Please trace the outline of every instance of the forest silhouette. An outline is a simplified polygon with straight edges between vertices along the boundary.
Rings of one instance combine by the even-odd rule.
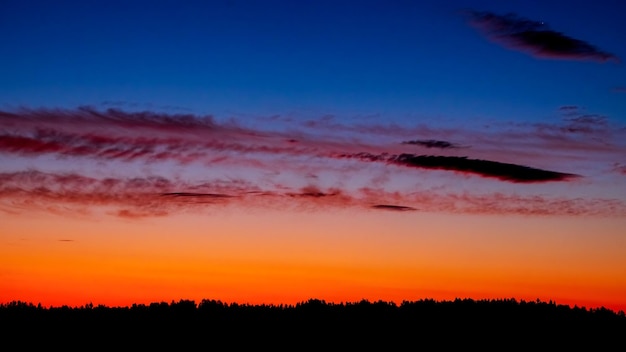
[[[571,307],[550,302],[503,299],[486,300],[460,299],[441,301],[426,299],[396,304],[392,302],[363,300],[355,302],[330,303],[320,299],[311,299],[293,305],[241,304],[205,299],[199,302],[182,299],[178,301],[136,304],[126,307],[113,307],[89,304],[77,307],[63,306],[45,307],[31,303],[16,301],[0,305],[1,336],[5,344],[13,340],[21,350],[56,347],[89,350],[95,347],[121,350],[134,349],[217,350],[266,347],[274,349],[303,350],[318,349],[331,350],[377,349],[390,350],[443,350],[474,347],[493,350],[530,349],[537,350],[575,348],[589,348],[595,350],[611,350],[623,348],[626,335],[626,316],[623,311],[617,312],[604,308]]]

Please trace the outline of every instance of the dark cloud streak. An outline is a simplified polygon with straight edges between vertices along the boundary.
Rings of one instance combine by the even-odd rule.
[[[603,62],[610,61],[621,61],[616,55],[601,50],[585,41],[573,38],[549,28],[547,24],[543,22],[530,20],[511,13],[503,15],[496,14],[485,11],[468,11],[471,23],[480,29],[489,38],[508,48],[518,50],[529,53],[534,56],[540,58],[566,59],[573,60],[590,60]]]
[[[438,170],[444,170],[472,174],[484,177],[494,178],[504,181],[516,183],[534,183],[556,181],[567,181],[571,179],[581,177],[580,175],[565,173],[534,168],[522,165],[487,160],[475,159],[470,159],[466,157],[456,156],[418,155],[406,153],[397,155],[381,154],[359,153],[351,155],[344,154],[337,157],[350,158],[355,158],[366,161],[377,162],[382,162],[416,168]]]
[[[167,193],[162,193],[161,196],[176,197],[197,197],[218,198],[229,198],[233,197],[233,196],[225,194],[209,193],[204,193],[182,192],[169,192]]]
[[[469,159],[465,157],[403,154],[391,159],[394,163],[411,167],[430,169],[448,170],[475,174],[486,177],[491,177],[506,181],[517,183],[526,183],[556,181],[565,181],[575,177],[580,177],[577,175],[545,170],[514,164],[486,160],[474,159]]]
[[[401,212],[408,211],[416,211],[417,209],[412,207],[406,206],[393,205],[385,204],[379,204],[377,205],[373,205],[372,207],[373,209],[388,210]]]
[[[403,141],[402,144],[415,145],[422,146],[428,148],[448,149],[455,148],[459,148],[461,147],[457,145],[447,141],[435,140],[429,139],[431,140],[415,140]]]

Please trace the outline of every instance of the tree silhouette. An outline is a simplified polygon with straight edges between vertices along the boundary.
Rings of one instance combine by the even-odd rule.
[[[584,307],[559,305],[554,302],[522,301],[511,299],[477,300],[457,298],[451,301],[437,301],[430,299],[415,301],[404,301],[399,305],[381,300],[372,302],[364,299],[356,302],[331,303],[318,299],[311,299],[292,305],[256,305],[233,303],[204,299],[197,304],[192,300],[135,304],[128,307],[110,307],[88,303],[79,307],[46,307],[27,302],[15,301],[0,305],[1,336],[4,343],[16,342],[25,349],[58,347],[84,349],[95,346],[111,348],[123,347],[142,349],[151,348],[196,349],[199,343],[207,349],[228,345],[232,349],[266,346],[275,349],[354,349],[358,348],[403,349],[422,349],[427,346],[443,349],[452,349],[474,347],[497,350],[520,348],[546,349],[589,348],[598,351],[621,345],[626,332],[626,316],[623,311],[617,312],[604,308],[588,309]]]

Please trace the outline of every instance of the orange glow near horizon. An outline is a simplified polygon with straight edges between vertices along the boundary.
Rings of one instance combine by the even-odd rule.
[[[88,303],[118,306],[184,299],[210,299],[241,303],[293,304],[313,298],[334,302],[358,301],[362,299],[400,302],[427,298],[450,300],[455,298],[541,300],[592,308],[601,306],[617,311],[626,309],[626,260],[623,256],[626,241],[618,230],[626,227],[625,219],[601,220],[565,218],[494,217],[416,213],[411,214],[371,211],[356,217],[354,209],[328,212],[286,212],[257,210],[237,213],[222,210],[218,213],[205,216],[180,215],[171,217],[113,221],[108,218],[76,218],[38,214],[7,217],[2,223],[0,302],[19,300],[47,306],[80,306]]]

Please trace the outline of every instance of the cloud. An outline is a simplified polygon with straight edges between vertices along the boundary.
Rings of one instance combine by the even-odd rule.
[[[385,204],[378,204],[371,207],[374,209],[387,210],[403,212],[406,211],[416,211],[417,209],[412,207],[406,206],[393,205]]]
[[[210,207],[236,206],[251,207],[259,206],[266,207],[270,204],[287,208],[347,206],[354,206],[357,201],[337,188],[322,189],[315,186],[309,186],[294,190],[282,185],[276,185],[263,188],[259,186],[241,181],[205,180],[194,182],[186,180],[164,178],[160,176],[124,178],[102,178],[90,177],[75,173],[48,173],[34,170],[10,173],[0,173],[0,210],[10,213],[25,209],[35,209],[57,213],[71,213],[86,214],[96,209],[112,209],[114,215],[126,218],[139,218],[153,216],[164,216],[181,212],[202,211]]]
[[[113,178],[109,177],[103,178],[90,177],[75,173],[49,173],[32,170],[12,173],[0,173],[0,204],[13,209],[38,209],[56,212],[68,211],[82,213],[94,208],[110,207],[121,208],[117,211],[120,216],[133,217],[142,214],[153,216],[188,210],[196,204],[212,204],[228,202],[229,197],[223,191],[227,189],[233,193],[240,191],[241,185],[235,182],[229,185],[217,182],[196,184],[178,180],[172,180],[156,176],[145,177]],[[206,192],[174,192],[178,189],[189,190],[202,190]]]
[[[582,108],[578,107],[580,106],[574,105],[563,105],[565,106],[560,106],[559,109],[560,111],[567,112],[577,111]]]
[[[461,147],[457,145],[447,141],[445,141],[429,139],[430,140],[415,140],[403,141],[402,144],[417,145],[422,146],[428,148],[437,148],[442,149],[459,148]]]
[[[449,170],[496,178],[505,181],[525,183],[555,181],[564,181],[580,176],[578,175],[539,169],[526,166],[519,165],[486,160],[470,159],[463,157],[402,154],[392,159],[395,163],[412,167],[431,169]]]
[[[622,165],[618,163],[615,163],[613,169],[616,173],[626,176],[626,165]]]
[[[16,113],[0,112],[0,152],[11,153],[27,156],[36,156],[46,154],[55,154],[61,157],[76,157],[109,160],[157,162],[170,160],[182,163],[199,162],[214,162],[219,159],[218,152],[281,154],[289,154],[296,155],[310,152],[316,147],[293,145],[285,135],[242,128],[231,123],[218,124],[209,116],[166,114],[151,112],[136,112],[130,113],[112,109],[101,111],[85,107],[74,110],[42,109],[38,110],[22,109]]]
[[[626,214],[626,205],[623,201],[616,199],[565,197],[550,197],[539,195],[527,196],[516,194],[504,194],[496,192],[487,194],[477,194],[467,193],[449,194],[445,200],[443,206],[448,205],[455,212],[461,212],[471,214],[512,214],[534,216],[563,215],[568,216],[615,216],[620,217]]]
[[[525,166],[486,160],[470,159],[464,156],[433,156],[380,152],[381,146],[364,143],[349,143],[340,138],[309,137],[301,135],[298,143],[292,143],[288,133],[270,132],[245,128],[232,124],[221,124],[206,116],[184,115],[172,115],[150,112],[129,113],[111,109],[101,112],[91,108],[83,107],[76,110],[24,110],[14,113],[0,112],[0,152],[25,156],[56,155],[62,158],[74,158],[130,162],[140,161],[148,164],[172,161],[182,164],[197,163],[214,166],[220,165],[224,168],[239,165],[259,169],[281,170],[296,169],[313,164],[296,165],[304,158],[322,160],[349,158],[362,161],[392,163],[416,168],[445,170],[478,175],[511,182],[525,183],[568,180],[576,175],[538,169]],[[584,131],[603,122],[603,117],[596,115],[579,115],[569,117],[568,131]],[[414,139],[402,143],[437,149],[452,150],[460,147],[455,144],[444,140],[426,139]],[[322,196],[315,192],[303,192],[308,196]],[[356,149],[366,150],[361,152],[347,152]]]
[[[243,125],[235,121],[220,122],[209,116],[183,115],[82,108],[72,110],[44,109],[0,112],[0,212],[15,214],[30,208],[61,214],[86,214],[95,209],[106,209],[106,213],[125,218],[137,218],[238,207],[297,209],[359,208],[398,211],[407,207],[423,211],[543,214],[604,213],[620,212],[621,206],[606,200],[591,200],[588,186],[606,176],[622,179],[611,166],[625,154],[626,128],[609,123],[608,117],[587,112],[577,105],[565,105],[557,109],[561,119],[543,123],[508,122],[485,129],[474,126],[433,128],[423,126],[339,125],[332,132],[325,126],[302,127],[297,121],[278,121],[267,130]],[[505,190],[506,196],[478,195],[460,196],[467,187],[488,194]],[[405,153],[416,146],[428,149],[428,155]],[[546,192],[529,198],[512,196],[517,192],[528,195],[539,190]],[[453,140],[471,141],[472,148],[459,147]],[[427,184],[438,189],[432,192],[423,189]],[[563,182],[559,185],[543,186],[547,182]]]
[[[162,210],[155,209],[149,210],[125,209],[121,209],[115,212],[116,217],[131,219],[139,219],[153,217],[159,217],[171,215],[167,212]]]
[[[190,112],[191,109],[184,107],[176,105],[155,105],[148,103],[144,103],[132,102],[117,100],[116,101],[110,100],[106,100],[102,102],[101,101],[101,105],[107,107],[125,107],[133,109],[139,108],[141,107],[145,109],[150,109],[182,111]]]
[[[579,39],[574,38],[553,30],[544,22],[527,19],[512,13],[501,15],[485,11],[469,11],[470,23],[478,28],[490,39],[508,48],[528,53],[534,57],[571,60],[590,60],[603,62],[610,61],[621,61],[616,55],[599,49],[593,45]]]
[[[339,195],[340,191],[335,189],[328,192],[321,191],[318,187],[312,186],[303,187],[299,192],[295,193],[287,193],[288,196],[295,197],[308,197],[315,198],[330,197]]]
[[[169,192],[167,193],[162,193],[161,196],[172,197],[182,197],[213,198],[217,199],[221,198],[229,198],[233,196],[225,194],[208,193],[204,193],[184,192]]]
[[[570,123],[563,127],[563,131],[571,133],[584,133],[589,134],[605,130],[608,126],[607,118],[605,116],[594,114],[586,114],[566,119]]]
[[[398,154],[406,150],[394,141],[409,135],[421,137],[399,143],[405,145],[418,145],[432,150],[453,151],[461,146],[446,140],[430,139],[429,135],[439,135],[474,141],[472,150],[479,150],[500,136],[489,135],[499,130],[472,130],[471,126],[460,128],[436,129],[424,126],[337,125],[332,127],[333,133],[324,128],[314,127],[310,130],[265,131],[260,129],[241,126],[232,121],[224,122],[215,121],[211,116],[168,114],[147,111],[139,112],[125,112],[113,109],[101,111],[87,107],[75,109],[22,109],[15,112],[0,111],[0,153],[8,153],[28,157],[35,157],[46,154],[66,158],[92,159],[130,162],[139,161],[150,163],[173,161],[183,164],[194,163],[236,163],[249,156],[260,162],[260,156],[293,157],[317,157],[324,158],[343,153]],[[573,105],[560,107],[565,124],[551,126],[555,131],[559,129],[565,134],[573,123],[589,125],[594,122],[596,126],[607,122],[605,116],[585,113],[583,108]],[[518,136],[524,140],[538,140],[535,131],[527,130]],[[496,150],[503,150],[504,145],[498,145]],[[516,153],[507,148],[507,152]]]
[[[416,154],[403,153],[398,155],[380,154],[359,153],[352,155],[343,155],[340,157],[355,158],[376,162],[384,161],[393,164],[423,169],[444,170],[477,175],[484,177],[492,178],[515,183],[533,183],[555,181],[565,181],[582,176],[578,175],[534,168],[522,165],[487,160],[471,159],[461,156],[414,155]]]
[[[280,186],[264,187],[260,185],[233,182],[229,183],[206,180],[193,183],[185,181],[154,176],[142,178],[94,178],[78,174],[56,173],[46,173],[32,170],[27,172],[0,173],[0,211],[16,216],[23,212],[27,214],[34,210],[70,216],[88,216],[99,212],[123,218],[136,219],[165,216],[187,212],[201,213],[234,207],[308,211],[317,210],[356,208],[407,212],[416,211],[479,214],[510,214],[544,216],[557,215],[626,216],[626,204],[618,199],[587,198],[560,196],[506,194],[499,192],[486,193],[462,191],[458,192],[416,188],[403,192],[391,191],[384,188],[324,188],[316,186],[308,186],[295,190]]]
[[[591,113],[586,113],[584,108],[574,105],[570,106],[561,106],[558,110],[562,113],[562,118],[565,123],[566,124],[559,127],[561,131],[568,134],[571,133],[585,134],[590,135],[594,134],[598,136],[602,134],[606,135],[609,128],[609,120],[607,116]]]

